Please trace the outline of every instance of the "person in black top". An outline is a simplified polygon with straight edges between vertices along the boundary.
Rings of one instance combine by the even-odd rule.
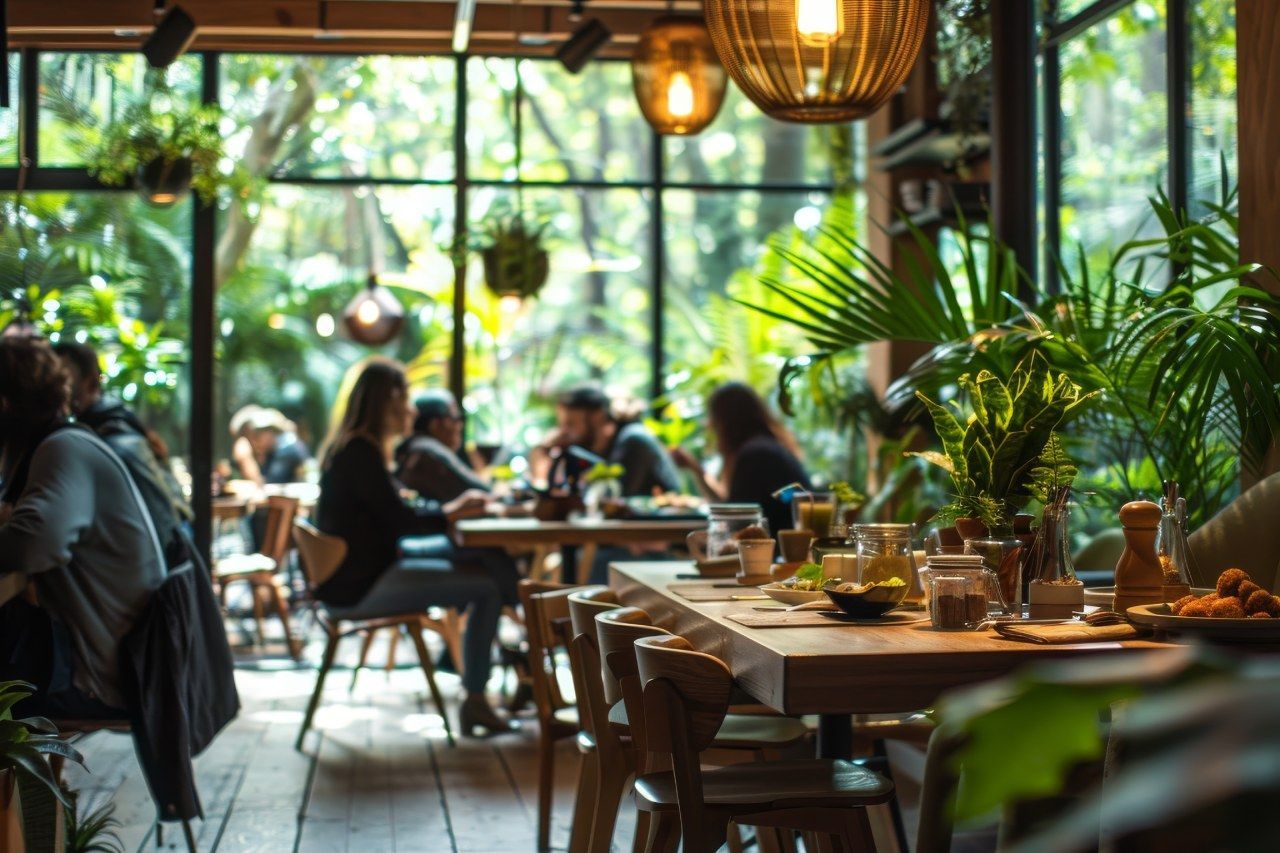
[[[476,473],[462,454],[463,440],[463,419],[456,400],[447,389],[430,389],[417,396],[414,402],[416,413],[412,436],[397,448],[398,480],[425,497],[441,501],[452,500],[469,489],[489,491],[489,484]]]
[[[498,588],[488,576],[452,571],[446,534],[452,521],[483,509],[484,496],[468,492],[445,504],[427,500],[411,507],[390,471],[394,447],[409,433],[416,413],[410,404],[404,370],[397,362],[374,358],[363,365],[325,449],[315,521],[321,531],[344,539],[349,549],[334,575],[315,590],[319,598],[337,618],[371,618],[440,606],[466,608],[469,613],[464,641],[463,684],[467,694],[460,709],[460,729],[469,736],[478,727],[492,734],[513,728],[490,708],[484,693],[490,670],[490,652],[497,630],[501,604]],[[438,535],[441,559],[401,556],[398,543],[403,537]]]
[[[809,477],[799,459],[799,452],[794,439],[769,411],[761,397],[747,384],[731,381],[717,388],[708,399],[708,425],[714,437],[722,465],[719,478],[709,475],[687,451],[679,448],[673,455],[677,464],[693,472],[703,493],[711,500],[759,504],[763,509],[772,534],[791,527],[790,506],[773,497],[773,492],[792,483],[799,483],[806,488],[810,487]]]

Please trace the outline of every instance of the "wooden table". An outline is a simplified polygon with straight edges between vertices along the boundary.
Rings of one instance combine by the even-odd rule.
[[[27,583],[26,575],[20,572],[5,572],[0,574],[0,606],[21,594],[25,590]]]
[[[581,547],[575,580],[580,584],[587,581],[596,550],[599,546],[664,545],[683,543],[689,533],[706,528],[706,520],[701,518],[670,519],[615,519],[560,521],[543,521],[531,518],[487,518],[459,521],[456,527],[460,544],[466,547],[495,547],[532,549],[537,554],[566,546]]]
[[[698,648],[724,659],[741,687],[760,702],[784,714],[823,714],[818,750],[827,757],[846,755],[851,746],[849,723],[853,714],[904,713],[930,707],[945,690],[1000,677],[1023,665],[1056,658],[1124,652],[1155,654],[1176,651],[1174,644],[1143,640],[1109,643],[1047,646],[1004,640],[992,633],[934,631],[927,621],[895,626],[835,625],[831,627],[749,628],[724,618],[770,601],[691,602],[669,591],[666,586],[694,569],[688,562],[647,563],[611,563],[610,582],[624,603],[644,609],[663,627],[686,637]]]

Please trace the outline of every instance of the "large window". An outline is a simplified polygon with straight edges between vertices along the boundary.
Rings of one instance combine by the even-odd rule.
[[[1042,62],[1045,91],[1045,213],[1047,248],[1061,257],[1073,260],[1080,245],[1090,249],[1087,265],[1094,278],[1103,271],[1112,252],[1128,239],[1145,237],[1159,230],[1146,199],[1162,191],[1176,205],[1200,214],[1202,201],[1217,201],[1236,175],[1235,0],[1119,0],[1087,3],[1059,0],[1048,5]]]

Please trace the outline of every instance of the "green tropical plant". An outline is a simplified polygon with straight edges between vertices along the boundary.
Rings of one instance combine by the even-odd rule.
[[[12,680],[0,683],[0,770],[13,770],[22,777],[33,780],[47,789],[66,806],[69,801],[54,777],[46,757],[53,755],[82,765],[83,759],[80,753],[59,737],[56,727],[47,719],[40,717],[13,718],[13,706],[34,694],[34,686],[22,681]]]
[[[1032,498],[1032,471],[1044,454],[1060,424],[1093,397],[1064,374],[1053,374],[1043,356],[1033,352],[1004,380],[990,371],[981,371],[974,377],[965,374],[957,378],[967,406],[954,402],[949,406],[917,394],[931,415],[943,452],[925,451],[918,455],[948,471],[955,491],[952,502],[939,510],[938,517],[952,521],[960,517],[979,518],[992,532],[1011,530],[1013,516]]]
[[[65,807],[66,821],[66,853],[124,853],[123,844],[116,830],[121,827],[119,820],[115,818],[116,807],[114,803],[107,802],[82,815],[79,810],[79,798],[71,794],[72,804]]]
[[[546,283],[549,275],[549,259],[544,239],[549,223],[529,221],[521,210],[505,214],[494,212],[484,226],[481,249],[486,285],[499,297],[513,296],[522,299],[535,297]]]
[[[596,462],[585,474],[583,478],[585,482],[590,483],[614,481],[619,481],[625,475],[625,468],[620,464],[614,464],[603,462]]]

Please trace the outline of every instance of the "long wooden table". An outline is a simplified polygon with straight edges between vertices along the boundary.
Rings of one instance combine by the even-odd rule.
[[[726,619],[729,614],[748,612],[765,601],[692,602],[670,591],[667,586],[693,570],[689,562],[637,562],[610,564],[610,582],[624,603],[644,609],[663,627],[686,637],[698,648],[725,660],[742,688],[760,702],[784,714],[823,714],[819,748],[824,755],[837,758],[849,750],[851,714],[904,713],[930,707],[945,690],[999,677],[1029,663],[1057,658],[1125,652],[1153,654],[1176,653],[1177,645],[1146,640],[1074,645],[1039,645],[1001,639],[993,633],[934,631],[927,621],[886,626],[837,624],[828,627],[750,628]]]
[[[573,545],[580,548],[575,581],[586,584],[596,550],[600,546],[653,545],[667,545],[684,542],[689,533],[706,528],[706,520],[701,518],[667,519],[614,519],[559,521],[544,521],[532,518],[486,518],[459,521],[456,528],[460,545],[468,547],[494,547],[528,549],[545,554],[549,550]]]

